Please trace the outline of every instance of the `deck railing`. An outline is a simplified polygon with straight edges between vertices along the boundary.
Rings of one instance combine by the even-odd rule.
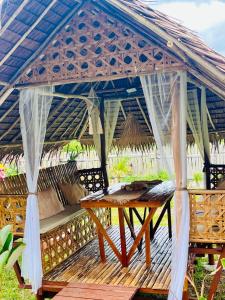
[[[190,229],[190,241],[200,243],[225,243],[225,190],[189,190],[190,208],[190,222],[191,220]]]

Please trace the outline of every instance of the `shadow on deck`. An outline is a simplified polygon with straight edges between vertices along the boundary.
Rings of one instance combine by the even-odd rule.
[[[145,244],[143,243],[142,251],[140,252],[136,251],[128,268],[123,268],[106,242],[105,243],[105,249],[107,260],[106,264],[100,261],[98,242],[96,238],[68,259],[55,269],[45,276],[44,280],[62,282],[87,283],[117,285],[131,287],[138,287],[140,292],[146,293],[167,294],[170,282],[171,245],[172,241],[168,236],[168,229],[165,227],[160,227],[156,233],[154,238],[151,242],[151,255],[152,261],[150,267],[146,267],[145,260]],[[107,230],[110,236],[116,245],[120,247],[119,229],[118,226],[113,226]],[[128,249],[130,248],[133,241],[128,230],[126,230],[126,234]]]

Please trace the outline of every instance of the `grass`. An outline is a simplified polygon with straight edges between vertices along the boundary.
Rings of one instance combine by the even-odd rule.
[[[203,279],[209,272],[205,270],[204,265],[205,263],[206,265],[208,261],[207,258],[202,257],[204,258],[198,258],[195,267],[195,275],[194,273],[195,284],[197,288],[198,291],[202,290],[201,289]],[[220,281],[214,300],[224,300],[225,298],[225,271],[223,271]],[[210,286],[212,278],[213,277],[209,276],[206,278],[205,285],[205,295],[208,295],[208,293]],[[195,295],[194,291],[192,287],[189,288],[190,293],[190,297],[195,297]]]
[[[18,288],[18,282],[14,271],[13,270],[11,271],[2,272],[0,275],[0,300],[34,300],[35,298],[31,293],[29,290],[25,290],[21,289]]]
[[[112,208],[111,212],[112,224],[114,225],[118,225],[118,212],[116,208]],[[159,225],[163,226],[167,226],[167,220],[166,215],[162,220],[161,224]],[[160,214],[161,210],[159,209],[158,209],[154,216],[153,221],[157,220],[157,219]],[[133,212],[134,220],[134,224],[136,225],[140,225],[140,223],[138,219],[134,213]],[[139,208],[138,211],[142,218],[143,218],[144,212],[144,208]],[[129,215],[129,211],[127,208],[126,210]]]

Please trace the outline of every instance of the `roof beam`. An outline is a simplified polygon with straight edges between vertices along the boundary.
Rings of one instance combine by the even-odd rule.
[[[26,62],[15,74],[12,78],[11,81],[12,84],[15,84],[15,82],[19,74],[31,63],[48,44],[51,40],[57,33],[68,21],[80,8],[83,3],[84,2],[80,2],[80,4],[70,11],[66,17],[62,19],[62,20],[55,28],[48,37],[41,45],[32,55]]]
[[[9,83],[5,81],[0,81],[0,85],[7,86],[5,85],[9,85]]]
[[[19,103],[19,98],[16,102],[15,100],[15,103],[2,115],[0,119],[0,124],[8,115]]]
[[[124,119],[126,120],[127,117],[123,106],[122,103],[121,101],[120,106]]]
[[[68,121],[76,112],[77,114],[77,109],[81,107],[79,106],[83,106],[83,104],[81,101],[80,103],[78,103],[77,107],[75,107],[73,111],[73,108],[71,112],[69,112],[69,113],[63,121],[62,119],[62,121],[59,125],[48,138],[49,139],[51,140],[58,132]],[[86,107],[85,105],[84,107]],[[79,112],[78,113],[79,115]]]
[[[13,122],[11,126],[0,136],[0,141],[6,136],[7,136],[9,132],[10,134],[10,132],[13,128],[17,126],[17,125],[20,121],[20,117],[18,117],[15,122]]]
[[[15,84],[18,78],[18,77],[28,66],[39,54],[48,44],[51,40],[57,33],[80,8],[82,6],[83,2],[82,0],[77,0],[75,1],[79,3],[79,5],[75,7],[71,10],[66,17],[62,19],[62,20],[55,28],[48,37],[41,45],[26,62],[13,76],[10,81],[10,87],[6,87],[1,91],[0,104],[0,105],[7,99],[8,95],[12,92],[14,88],[12,88]],[[10,92],[7,91],[10,90]]]
[[[88,114],[88,109],[86,109],[86,110],[79,125],[74,131],[74,132],[70,134],[69,138],[77,138],[79,141],[85,132],[87,128],[89,119]],[[78,137],[76,137],[76,135],[80,129],[81,128],[82,128],[80,133]],[[84,125],[83,122],[84,120],[85,120]],[[83,128],[82,125],[82,123],[83,124]],[[87,116],[87,118],[85,117]],[[86,118],[86,121],[85,119]]]
[[[52,7],[57,1],[58,0],[52,0],[50,3],[41,14],[38,18],[29,28],[17,42],[12,49],[8,52],[7,53],[4,57],[0,62],[0,66],[2,66],[4,63],[15,51],[23,42],[27,37],[33,30],[43,18],[49,11]]]
[[[4,94],[0,97],[0,105],[2,105],[2,104],[8,97],[12,92],[14,89],[12,88],[7,88],[9,89],[5,90]]]
[[[150,125],[146,116],[142,107],[138,98],[136,98],[136,100],[138,104],[140,110],[145,121],[150,133],[152,134],[151,126]]]
[[[76,121],[80,118],[81,114],[83,116],[85,113],[87,109],[85,105],[81,110],[75,117],[71,123],[63,133],[60,138],[61,139],[68,131],[72,129],[72,130],[74,129],[70,127],[73,126],[74,126]]]
[[[0,36],[4,33],[15,19],[20,13],[29,1],[30,0],[24,0],[19,6],[16,10],[10,17],[5,24],[0,30]]]

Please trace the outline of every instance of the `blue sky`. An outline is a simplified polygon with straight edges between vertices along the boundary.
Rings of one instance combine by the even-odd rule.
[[[163,12],[179,20],[186,26],[198,33],[205,42],[211,47],[221,54],[225,55],[225,0],[163,0],[156,0],[155,3],[151,3],[150,6]]]

